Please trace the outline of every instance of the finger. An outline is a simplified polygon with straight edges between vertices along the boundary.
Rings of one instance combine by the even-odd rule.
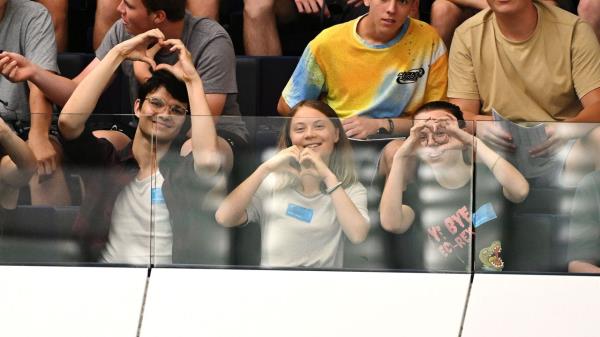
[[[329,9],[327,5],[324,5],[324,16],[328,18],[331,17],[331,14]]]
[[[147,56],[141,56],[138,61],[141,61],[148,64],[153,70],[156,69],[156,61],[155,61],[151,58]]]
[[[308,3],[309,6],[308,11],[309,14],[315,14],[320,12],[320,7],[315,0],[309,0]]]
[[[346,135],[348,138],[352,138],[356,136],[360,131],[356,128],[350,128],[346,130],[345,131]]]
[[[296,0],[295,2],[297,9],[299,13],[304,13],[307,11],[304,9],[304,5],[302,0]]]
[[[5,76],[9,77],[9,74],[15,69],[16,65],[16,61],[11,61],[13,62],[8,63],[4,68],[2,72]]]
[[[160,43],[155,43],[148,51],[148,53],[151,55],[156,55],[158,52],[162,47]]]
[[[549,155],[553,154],[555,149],[558,147],[559,141],[557,138],[552,137],[547,140],[541,144],[536,146],[532,147],[529,152],[532,158],[533,157],[540,157]]]
[[[492,134],[488,134],[487,136],[483,137],[485,141],[489,143],[491,146],[498,150],[512,152],[514,151],[515,147],[512,143],[502,139]]]

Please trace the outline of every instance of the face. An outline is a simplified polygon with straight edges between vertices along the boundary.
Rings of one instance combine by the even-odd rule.
[[[462,148],[461,142],[448,133],[447,129],[451,124],[458,125],[457,119],[449,112],[442,110],[433,110],[419,113],[414,117],[415,120],[414,125],[426,125],[418,135],[418,141],[421,148],[418,152],[420,157],[423,161],[431,163],[436,162],[442,162],[448,157],[447,155],[457,151],[448,151]]]
[[[290,132],[290,137],[292,145],[296,145],[302,148],[310,148],[319,154],[326,163],[332,153],[335,145],[339,139],[339,130],[336,128],[331,120],[318,110],[308,107],[300,107],[291,119]]]
[[[169,142],[176,138],[185,122],[187,110],[187,105],[173,98],[164,87],[160,88],[148,94],[144,101],[137,100],[135,103],[135,109],[136,115],[139,119],[139,128],[141,133],[148,137],[154,136],[158,142]]]
[[[117,8],[125,25],[127,32],[133,35],[136,35],[147,31],[151,29],[155,28],[154,21],[155,13],[148,13],[148,11],[141,0],[121,0]]]
[[[399,32],[403,24],[407,18],[414,0],[365,0],[365,4],[369,6],[369,12],[368,17],[374,25],[377,34],[384,36],[389,40],[396,36]]]

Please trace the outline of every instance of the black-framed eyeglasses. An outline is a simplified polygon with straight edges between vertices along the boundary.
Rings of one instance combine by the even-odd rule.
[[[165,101],[160,98],[156,97],[146,97],[144,100],[148,102],[151,106],[154,111],[159,112],[163,111],[167,106],[170,114],[180,116],[184,116],[188,113],[188,109],[180,105],[168,105]]]

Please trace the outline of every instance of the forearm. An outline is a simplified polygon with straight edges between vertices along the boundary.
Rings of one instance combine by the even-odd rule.
[[[405,174],[407,157],[402,160],[394,159],[390,173],[386,181],[380,203],[380,220],[383,228],[394,233],[402,233],[406,231],[412,223],[414,219],[414,213],[411,208],[403,204],[403,195],[405,188]]]
[[[191,115],[191,126],[192,150],[196,172],[206,174],[213,174],[217,172],[220,166],[220,162],[217,147],[217,136],[211,112],[206,99],[201,79],[197,77],[192,80],[185,83],[188,93]]]
[[[33,83],[29,82],[28,83],[30,89],[29,102],[31,114],[30,118],[31,124],[31,128],[29,133],[29,137],[48,137],[48,133],[52,119],[52,105],[45,97],[43,93]]]
[[[60,106],[64,106],[77,86],[76,82],[72,80],[49,71],[44,69],[38,68],[30,80],[33,83],[39,88],[50,101]]]
[[[569,262],[568,267],[568,271],[570,272],[581,273],[600,273],[600,267],[597,266],[589,262],[576,260],[574,261]]]
[[[89,73],[77,87],[63,108],[59,117],[59,128],[63,137],[69,140],[78,137],[84,129],[85,123],[94,109],[104,88],[112,78],[112,75],[124,59],[117,48],[113,48],[97,66],[93,71]]]
[[[521,202],[526,198],[529,192],[529,184],[522,174],[511,164],[501,156],[491,149],[483,142],[474,137],[476,157],[486,165],[503,188],[504,194],[511,202]]]
[[[267,177],[269,171],[263,163],[243,182],[225,198],[219,207],[215,215],[216,221],[220,224],[226,227],[233,227],[242,224],[247,221],[246,209],[252,200],[252,197],[258,189],[263,180]]]
[[[354,203],[350,198],[344,189],[340,186],[330,194],[336,213],[336,217],[342,228],[342,229],[351,242],[358,243],[364,241],[367,236],[370,226],[368,222],[360,212]],[[327,188],[331,188],[340,182],[333,173],[324,179],[325,184]]]
[[[3,161],[2,168],[2,177],[5,182],[11,186],[18,187],[26,184],[34,173],[37,165],[34,155],[26,143],[10,130],[5,131],[0,131],[0,148],[1,146],[15,165],[11,165]]]

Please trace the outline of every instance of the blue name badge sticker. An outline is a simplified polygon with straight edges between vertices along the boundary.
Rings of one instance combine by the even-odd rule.
[[[479,208],[475,213],[473,217],[473,223],[475,228],[476,228],[482,225],[487,222],[488,222],[497,218],[497,215],[493,207],[492,203],[488,202]]]
[[[162,191],[162,189],[158,187],[156,187],[151,189],[151,203],[154,204],[161,204],[165,203],[164,197]]]
[[[313,211],[312,209],[289,203],[286,213],[286,215],[287,215],[301,221],[308,223],[310,223],[312,219],[313,215]]]

